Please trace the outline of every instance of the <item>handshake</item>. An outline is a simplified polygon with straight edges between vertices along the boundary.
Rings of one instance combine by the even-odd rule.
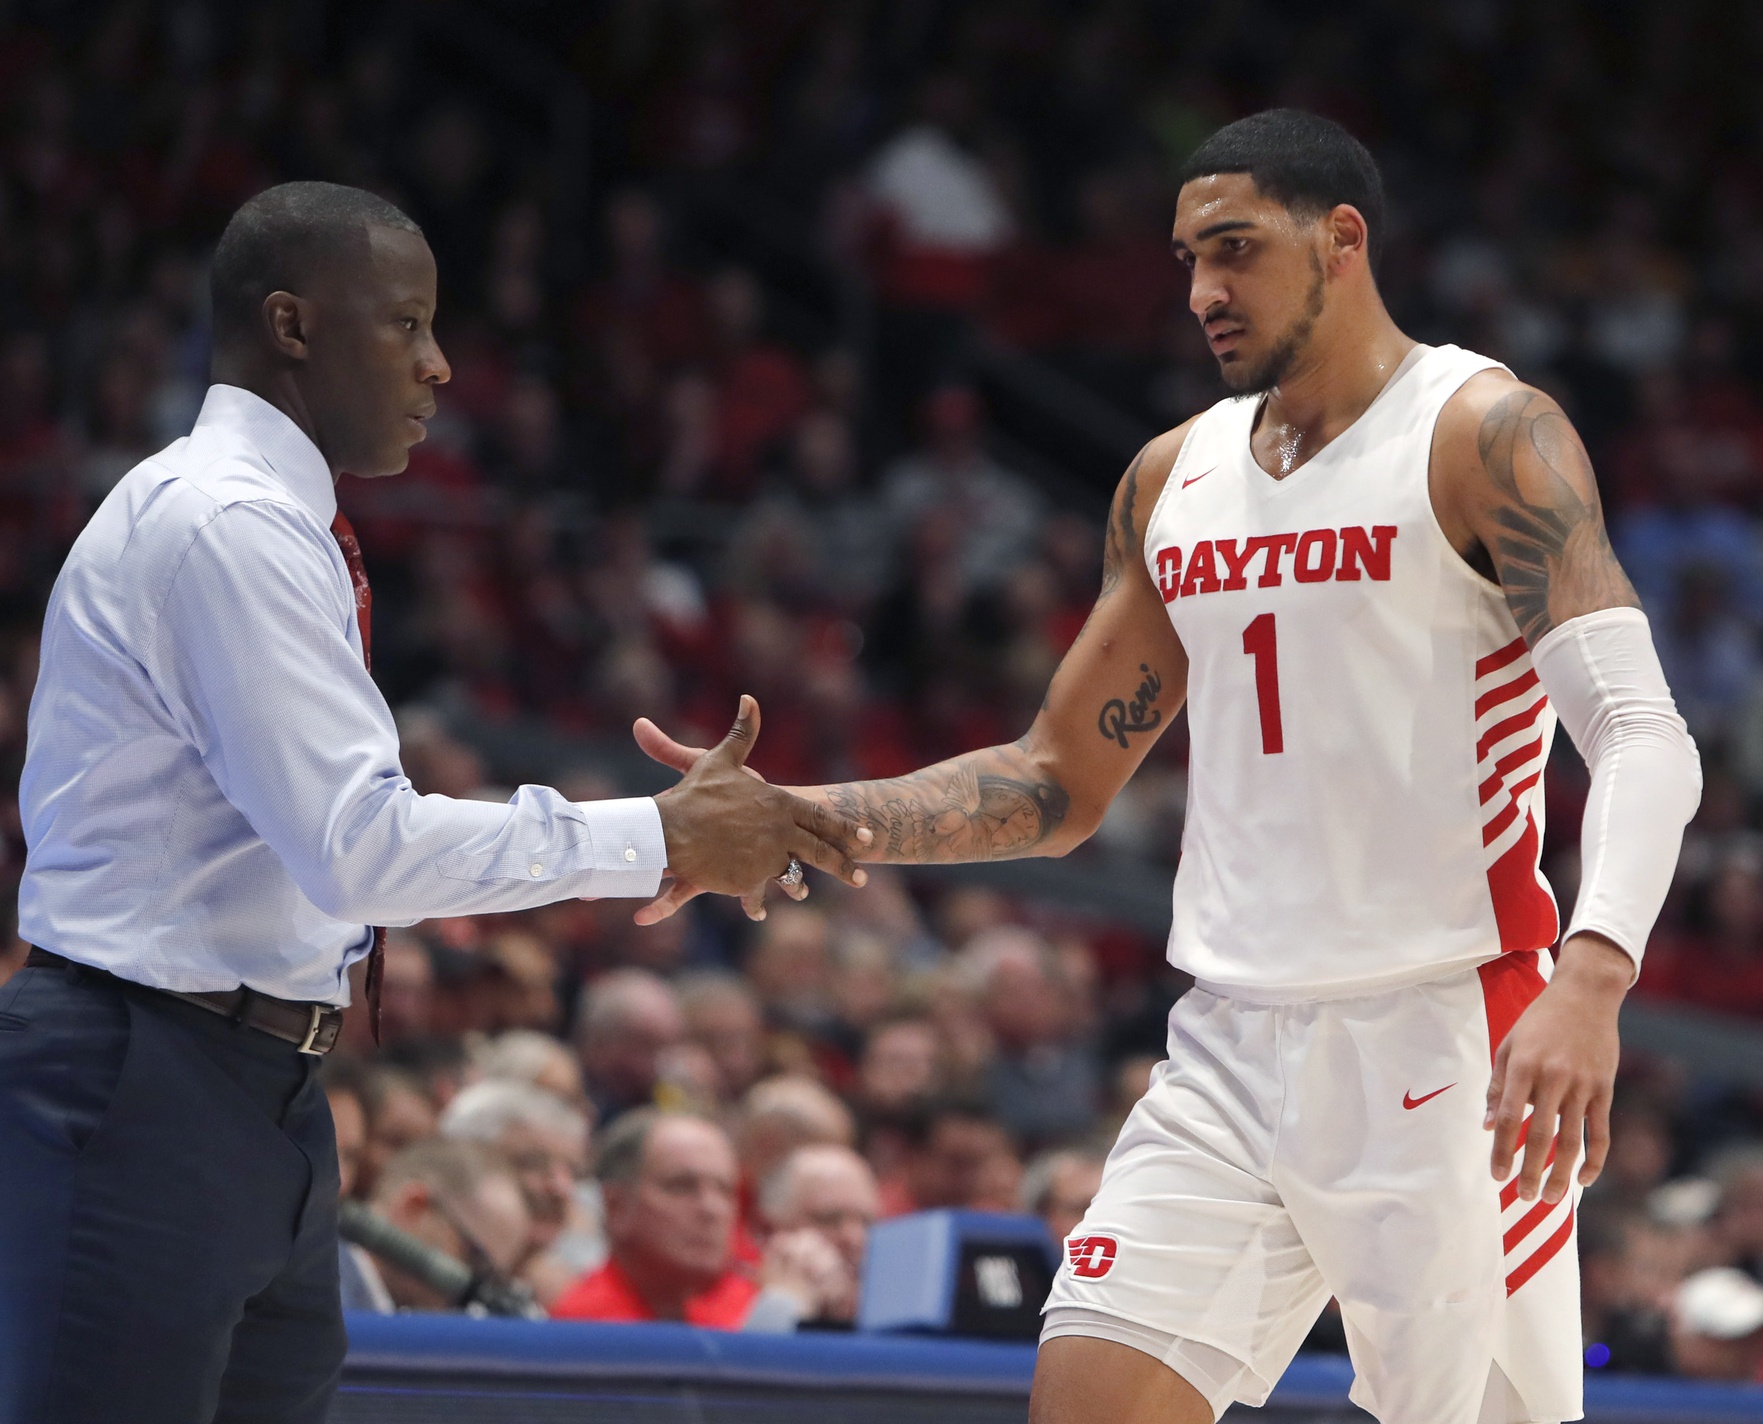
[[[828,807],[768,784],[745,764],[758,736],[760,721],[757,701],[743,694],[735,723],[721,743],[709,750],[680,746],[645,717],[633,728],[639,745],[650,757],[684,774],[680,783],[656,797],[664,833],[671,881],[657,898],[637,912],[636,921],[647,926],[666,918],[695,896],[707,892],[739,896],[750,919],[763,919],[765,890],[775,880],[792,899],[806,899],[809,890],[797,867],[814,866],[858,888],[868,879],[854,859],[873,843],[873,832]]]

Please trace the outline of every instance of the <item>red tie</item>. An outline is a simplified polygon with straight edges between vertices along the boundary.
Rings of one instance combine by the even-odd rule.
[[[371,620],[372,596],[358,539],[348,518],[339,509],[330,527],[345,560],[352,584],[365,665],[371,671]],[[372,930],[373,941],[368,960],[365,987],[371,1032],[376,1046],[380,1039],[380,998],[383,973],[386,930],[375,926]]]

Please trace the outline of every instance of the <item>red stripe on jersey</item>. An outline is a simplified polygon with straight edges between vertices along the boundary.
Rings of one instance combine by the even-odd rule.
[[[1560,1251],[1572,1234],[1575,1216],[1575,1207],[1570,1207],[1569,1213],[1559,1229],[1522,1264],[1507,1277],[1507,1296],[1516,1292]]]
[[[1491,1063],[1504,1039],[1523,1012],[1541,993],[1546,983],[1539,970],[1537,953],[1531,951],[1505,954],[1480,966],[1478,971],[1484,994],[1484,1008],[1488,1026]],[[1516,1198],[1517,1178],[1506,1189]],[[1502,1208],[1510,1204],[1510,1199],[1502,1193]],[[1521,1131],[1528,1128],[1528,1118]]]
[[[1541,754],[1542,743],[1541,738],[1508,754],[1497,762],[1491,774],[1479,787],[1479,797],[1482,804],[1487,804],[1499,790],[1506,775]]]
[[[1479,659],[1475,665],[1475,678],[1479,679],[1508,665],[1519,658],[1526,650],[1526,642],[1521,636],[1512,642],[1498,650]]]
[[[1506,829],[1517,816],[1519,808],[1519,798],[1540,780],[1542,773],[1540,769],[1528,777],[1519,781],[1511,788],[1509,801],[1484,827],[1484,847],[1493,843]]]
[[[1540,950],[1552,946],[1560,929],[1554,900],[1537,875],[1539,844],[1534,818],[1526,815],[1526,827],[1520,838],[1488,867],[1487,876],[1502,951]]]
[[[1504,1252],[1509,1255],[1559,1204],[1539,1199],[1536,1205],[1506,1232],[1503,1239]]]
[[[1492,747],[1521,730],[1534,724],[1548,704],[1546,695],[1525,711],[1508,718],[1490,728],[1477,743],[1477,761],[1485,759]]]
[[[1478,719],[1492,708],[1510,700],[1539,684],[1539,677],[1535,669],[1529,669],[1521,676],[1485,693],[1475,701],[1474,714]]]

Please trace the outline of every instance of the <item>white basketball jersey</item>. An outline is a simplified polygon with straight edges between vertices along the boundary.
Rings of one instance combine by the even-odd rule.
[[[1249,444],[1259,397],[1232,398],[1205,412],[1192,427],[1146,528],[1145,558],[1189,659],[1190,780],[1168,958],[1214,992],[1267,1002],[1339,996],[1423,981],[1507,952],[1549,947],[1559,931],[1554,899],[1538,868],[1543,818],[1542,775],[1556,723],[1503,594],[1452,549],[1433,514],[1427,471],[1438,412],[1471,375],[1499,364],[1456,347],[1416,348],[1360,419],[1282,481],[1257,466]]]

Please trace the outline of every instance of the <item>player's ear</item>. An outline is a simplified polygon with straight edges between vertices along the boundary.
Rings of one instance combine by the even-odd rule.
[[[1354,260],[1367,261],[1369,256],[1369,234],[1368,225],[1362,213],[1352,204],[1338,204],[1330,211],[1325,219],[1328,242],[1329,265],[1339,271]]]

